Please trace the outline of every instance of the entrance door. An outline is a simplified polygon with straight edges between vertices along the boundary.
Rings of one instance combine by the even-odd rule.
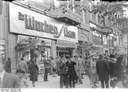
[[[57,55],[60,56],[64,55],[67,56],[72,56],[73,49],[71,48],[62,48],[58,47],[57,50]]]

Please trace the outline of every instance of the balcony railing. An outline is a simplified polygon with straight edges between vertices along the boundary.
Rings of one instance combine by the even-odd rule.
[[[75,12],[74,12],[71,10],[64,7],[60,8],[52,9],[48,12],[52,15],[53,15],[54,18],[61,19],[65,19],[63,21],[67,22],[66,21],[69,23],[69,22],[73,22],[75,25],[76,23],[76,25],[81,23],[81,15]]]

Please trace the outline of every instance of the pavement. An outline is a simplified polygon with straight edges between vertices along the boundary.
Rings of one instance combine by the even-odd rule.
[[[30,84],[29,88],[55,88],[59,88],[59,80],[60,78],[57,74],[56,77],[54,77],[51,75],[48,76],[48,81],[46,82],[43,81],[43,77],[40,76],[42,75],[39,75],[38,80],[35,85],[37,86],[33,87],[32,87],[32,83],[33,82],[29,81],[29,78],[28,80],[29,86]],[[80,84],[76,83],[76,88],[92,88],[90,84],[88,76],[84,75],[83,78],[83,84]],[[96,88],[100,88],[100,83],[99,86]]]

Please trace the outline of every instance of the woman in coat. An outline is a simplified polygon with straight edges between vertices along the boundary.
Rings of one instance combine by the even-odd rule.
[[[68,74],[67,72],[69,82],[70,88],[75,88],[75,81],[77,78],[76,71],[75,70],[75,66],[76,64],[73,60],[73,58],[71,61],[70,57],[67,56],[66,58],[67,58],[66,66],[68,67]]]
[[[37,65],[35,61],[31,61],[31,64],[29,65],[30,77],[30,81],[32,81],[33,88],[34,86],[35,88],[35,83],[38,79],[38,72],[39,70]]]

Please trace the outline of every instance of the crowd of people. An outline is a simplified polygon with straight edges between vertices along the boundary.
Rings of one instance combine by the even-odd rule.
[[[63,55],[60,57],[58,57],[54,58],[50,56],[49,59],[46,59],[46,55],[45,57],[44,55],[42,61],[44,65],[44,72],[43,74],[44,82],[47,82],[49,74],[52,75],[53,78],[57,76],[60,76],[60,88],[75,88],[76,84],[83,84],[83,80],[84,76],[88,76],[92,88],[97,88],[101,83],[101,87],[104,88],[113,88],[117,87],[128,88],[127,61],[127,56],[125,55],[110,55],[102,54],[98,55],[96,54],[92,54],[92,55],[84,57],[76,55],[72,56],[73,57],[69,56]],[[32,80],[32,86],[35,87],[36,85],[36,81],[38,81],[38,76],[40,72],[40,71],[37,64],[36,59],[28,62],[25,61],[23,57],[22,57],[20,62],[17,65],[16,73],[14,78],[11,73],[11,58],[8,58],[8,62],[7,60],[6,64],[0,63],[0,79],[1,77],[1,73],[5,73],[9,76],[11,76],[13,80],[8,80],[13,82],[13,84],[9,84],[7,86],[5,82],[2,87],[16,88],[18,87],[22,88],[29,87],[29,85],[27,81],[29,79],[31,82]],[[14,85],[15,86],[10,86],[10,85]],[[0,86],[1,88],[1,84]]]

